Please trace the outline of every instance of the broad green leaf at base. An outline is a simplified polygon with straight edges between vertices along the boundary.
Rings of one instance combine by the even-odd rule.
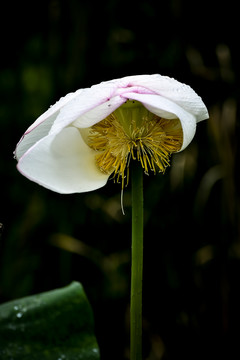
[[[81,284],[77,282],[73,282],[69,286],[59,289],[31,296],[16,300],[0,305],[0,359],[9,360],[96,360],[100,359],[98,346],[94,333],[94,327],[93,316],[91,308]]]

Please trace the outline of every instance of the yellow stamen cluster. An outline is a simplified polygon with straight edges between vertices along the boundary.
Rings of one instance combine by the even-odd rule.
[[[96,163],[100,170],[107,174],[112,174],[118,183],[122,177],[122,188],[124,187],[124,183],[128,184],[129,172],[129,164],[131,159],[139,161],[146,174],[153,170],[154,174],[158,172],[164,172],[169,163],[170,155],[174,152],[179,151],[182,145],[183,135],[181,125],[179,119],[168,120],[159,117],[146,110],[142,105],[137,105],[145,110],[136,112],[129,110],[127,112],[129,119],[124,118],[124,113],[116,111],[100,122],[92,126],[88,141],[88,145],[97,152],[96,157]]]

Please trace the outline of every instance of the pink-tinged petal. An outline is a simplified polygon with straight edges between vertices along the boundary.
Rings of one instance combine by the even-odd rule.
[[[26,132],[20,140],[16,147],[14,154],[17,159],[20,159],[26,151],[30,148],[38,141],[44,137],[48,134],[51,128],[54,121],[55,121],[56,117],[59,112],[58,112],[51,115],[43,121],[38,123],[38,124],[29,131]]]
[[[58,134],[49,135],[38,142],[21,157],[18,163],[18,170],[25,176],[31,180],[51,190],[65,194],[91,191],[99,188],[105,185],[108,179],[108,175],[102,173],[95,165],[95,152],[89,148],[83,140],[78,129],[71,127],[67,127]]]
[[[72,99],[80,94],[84,90],[80,89],[74,93],[70,93],[63,97],[52,106],[35,121],[26,131],[18,143],[15,151],[15,155],[18,160],[31,146],[32,146],[39,140],[46,136],[49,132],[54,122],[59,114],[61,108],[68,102]]]
[[[187,112],[188,104],[196,117],[201,111],[201,107],[204,106],[204,116],[206,115],[205,110],[206,109],[200,98],[189,86],[182,84],[175,80],[170,78],[158,75],[140,75],[136,76],[130,76],[119,79],[112,80],[100,83],[82,91],[79,95],[75,97],[64,106],[57,117],[51,129],[51,133],[56,133],[73,122],[76,127],[88,127],[101,120],[123,103],[120,97],[125,97],[125,94],[130,92],[133,93],[148,95],[159,95],[163,97],[169,97],[169,99],[174,101],[174,98]],[[193,108],[187,103],[187,99],[194,102]],[[172,85],[172,91],[169,91],[168,86]],[[184,99],[181,104],[181,94]]]
[[[180,118],[181,123],[183,131],[183,142],[181,150],[184,150],[189,144],[192,140],[195,134],[196,130],[196,118],[190,113],[175,103],[165,98],[161,97],[157,95],[148,95],[132,93],[126,93],[123,95],[127,98],[141,102],[149,111],[159,116],[168,119]]]
[[[141,88],[150,89],[149,86],[146,86],[149,80],[152,80],[150,79],[156,75],[131,75],[133,76],[128,76],[121,78],[111,80],[100,83],[99,85],[104,86],[110,86],[113,88],[117,89],[122,88],[122,89],[136,87],[134,86]]]
[[[89,127],[102,120],[124,103],[128,99],[140,101],[149,111],[167,119],[179,118],[181,122],[183,131],[183,141],[182,150],[190,143],[195,133],[197,122],[208,118],[208,112],[202,100],[191,87],[168,77],[157,75],[147,75],[131,76],[104,82],[86,89],[81,89],[62,98],[53,106],[37,119],[27,130],[17,146],[15,154],[19,160],[18,169],[28,178],[56,192],[65,193],[84,192],[94,190],[106,184],[108,176],[104,174],[96,167],[95,160],[96,153],[85,143]]]
[[[50,106],[50,108],[39,117],[27,130],[25,134],[26,134],[32,131],[33,130],[40,124],[49,118],[53,116],[54,117],[55,116],[56,117],[62,107],[64,106],[73,99],[78,96],[86,90],[84,89],[80,89],[73,93],[69,93],[65,96],[59,99],[55,104]]]
[[[54,105],[34,122],[26,132],[17,146],[15,154],[18,159],[33,145],[39,140],[48,134],[57,133],[67,126],[73,123],[78,127],[88,127],[101,120],[112,112],[123,103],[122,99],[130,92],[138,94],[149,95],[159,95],[164,98],[171,100],[196,117],[196,122],[208,118],[208,112],[200,97],[188,86],[168,77],[156,74],[154,75],[143,75],[129,76],[119,79],[112,80],[104,82],[86,89],[81,89],[62,98]]]
[[[92,125],[88,125],[87,119],[89,119],[91,124],[92,120],[93,114],[98,114],[97,108],[99,111],[99,116],[96,117],[95,122],[102,120],[100,115],[104,116],[105,111],[106,116],[122,104],[124,100],[118,96],[111,99],[114,93],[117,85],[107,84],[109,85],[99,84],[90,88],[77,90],[75,93],[71,93],[60,99],[56,104],[51,107],[34,122],[27,130],[17,145],[15,152],[16,159],[18,159],[32,146],[39,140],[49,134],[56,134],[62,130],[65,127],[77,120],[84,114],[89,112],[89,115],[86,115],[85,119],[80,119],[80,123],[82,121],[82,127],[87,127]],[[78,121],[76,126],[80,126],[79,121]]]
[[[194,90],[189,86],[174,79],[166,76],[162,76],[158,74],[152,75],[146,75],[130,76],[112,81],[117,83],[119,88],[118,92],[122,94],[123,88],[131,92],[146,93],[148,91],[154,94],[159,95],[170,100],[174,102],[180,106],[184,109],[192,114],[196,117],[197,122],[208,118],[209,116],[207,109],[200,96],[198,96]]]
[[[107,86],[99,84],[86,89],[77,96],[75,97],[63,107],[55,121],[51,129],[51,133],[58,133],[60,130],[76,121],[79,117],[98,107],[102,105],[110,109],[111,105],[111,99],[115,96],[113,96],[115,89],[111,84]],[[119,99],[119,104],[121,104],[121,99]],[[85,127],[89,126],[85,123]],[[96,118],[96,123],[98,120]]]
[[[76,98],[75,104],[77,111],[73,113],[69,123],[69,114],[73,110],[72,107],[73,104],[69,104],[69,106],[64,108],[59,115],[58,120],[55,124],[51,130],[51,132],[55,132],[64,125],[71,124],[79,128],[86,128],[91,126],[107,117],[110,114],[125,102],[125,98],[118,96],[114,96],[116,97],[111,98],[97,106],[91,107],[88,111],[84,112],[78,112],[78,106],[80,109],[82,100]],[[79,107],[77,104],[78,100],[79,100]],[[68,121],[67,119],[68,116]]]

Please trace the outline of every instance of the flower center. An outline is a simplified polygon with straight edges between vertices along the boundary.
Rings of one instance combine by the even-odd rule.
[[[91,127],[88,141],[88,145],[96,151],[96,163],[100,170],[107,174],[113,174],[113,177],[119,182],[121,177],[122,188],[128,184],[129,176],[129,168],[130,160],[138,160],[147,175],[151,171],[155,174],[158,172],[164,172],[166,167],[170,165],[170,155],[180,150],[183,140],[183,134],[181,124],[179,118],[168,120],[160,117],[150,112],[139,102],[129,100],[103,120]]]

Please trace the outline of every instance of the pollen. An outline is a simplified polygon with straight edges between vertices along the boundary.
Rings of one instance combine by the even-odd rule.
[[[122,188],[129,183],[129,167],[131,160],[138,160],[144,171],[148,175],[151,171],[155,174],[159,172],[164,173],[166,168],[170,165],[170,158],[171,154],[180,150],[183,142],[183,133],[180,121],[178,118],[169,120],[162,118],[150,112],[140,103],[128,100],[127,104],[123,105],[103,120],[97,123],[91,127],[88,140],[88,145],[96,151],[96,163],[100,170],[106,174],[111,174],[116,181],[121,182]]]

